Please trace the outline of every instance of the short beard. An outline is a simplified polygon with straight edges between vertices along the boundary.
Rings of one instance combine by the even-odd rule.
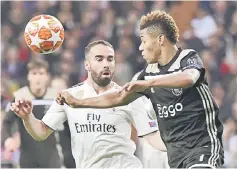
[[[96,73],[95,71],[91,70],[91,76],[94,82],[99,86],[104,87],[108,85],[111,81],[112,74],[110,78],[104,78],[102,79],[100,74]]]

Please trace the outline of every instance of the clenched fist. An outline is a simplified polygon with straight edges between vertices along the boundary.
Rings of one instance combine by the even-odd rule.
[[[14,111],[17,116],[23,119],[26,119],[32,112],[32,103],[31,101],[23,100],[16,100],[13,104],[12,102],[11,109],[10,107],[11,111]]]

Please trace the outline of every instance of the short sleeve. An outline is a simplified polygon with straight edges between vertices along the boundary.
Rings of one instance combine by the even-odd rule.
[[[44,116],[42,120],[47,126],[54,130],[55,130],[59,129],[62,125],[67,119],[67,118],[66,114],[64,110],[64,106],[62,105],[57,104],[54,100],[52,104]]]
[[[205,69],[203,63],[201,59],[197,53],[193,51],[194,52],[191,52],[181,60],[180,64],[182,71],[186,70],[187,69],[196,69],[200,71],[200,76],[198,81],[203,81],[205,78]]]
[[[138,136],[143,136],[156,131],[158,130],[158,126],[156,117],[155,112],[151,103],[150,100],[143,96],[137,99],[128,105],[129,107],[131,118],[132,123],[135,128],[136,128]]]
[[[141,71],[136,73],[133,77],[131,81],[142,80],[144,80],[144,77],[145,69]]]
[[[141,80],[145,80],[144,75],[145,77],[145,69],[139,72],[134,75],[131,81]],[[149,93],[150,89],[150,88],[147,89],[141,92],[139,92],[137,93],[145,96],[148,98],[150,98],[150,91]]]

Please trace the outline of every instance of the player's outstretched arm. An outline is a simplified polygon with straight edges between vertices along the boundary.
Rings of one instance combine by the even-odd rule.
[[[32,112],[32,105],[31,101],[19,100],[18,100],[13,103],[12,102],[11,110],[18,116],[22,119],[25,127],[27,131],[35,140],[40,141],[44,140],[54,131],[51,129],[47,126],[40,120],[36,119]]]
[[[189,87],[195,84],[199,78],[200,76],[200,72],[196,69],[187,69],[182,72],[175,73],[164,75],[157,76],[157,77],[148,81],[149,85],[153,87],[157,86],[158,87],[176,88],[178,88]]]
[[[151,133],[144,136],[143,137],[152,147],[156,149],[161,151],[165,151],[166,152],[167,150],[165,145],[160,135],[160,132],[158,131]]]
[[[139,97],[142,96],[133,92],[129,92],[125,91],[118,93],[120,92],[114,92],[103,95],[96,97],[89,98],[83,99],[78,99],[72,96],[69,92],[65,91],[58,93],[57,100],[56,98],[57,103],[62,105],[64,102],[70,106],[70,107],[77,108],[109,108],[119,106],[126,105],[133,101]]]
[[[126,83],[120,91],[120,92],[124,91],[131,92],[140,92],[150,87],[155,87],[174,88],[180,88],[189,87],[195,84],[199,78],[200,76],[200,72],[196,69],[187,69],[182,72],[175,73],[164,75],[159,75],[149,80],[139,80]]]

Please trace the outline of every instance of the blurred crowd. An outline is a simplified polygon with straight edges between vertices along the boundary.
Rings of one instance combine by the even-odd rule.
[[[30,59],[39,57],[43,58],[49,62],[52,82],[58,81],[65,84],[63,86],[72,86],[86,78],[86,72],[83,65],[84,57],[84,49],[87,44],[94,40],[103,39],[108,41],[115,47],[117,65],[114,80],[121,85],[131,80],[134,74],[142,69],[145,64],[138,49],[140,44],[139,29],[139,25],[140,17],[150,11],[158,9],[167,11],[173,16],[180,30],[180,40],[178,46],[185,48],[191,48],[196,50],[200,55],[206,68],[208,80],[212,93],[220,108],[220,117],[224,125],[224,131],[223,138],[226,158],[225,159],[226,167],[237,167],[237,62],[237,2],[213,1],[188,2],[168,1],[131,1],[91,1],[85,2],[71,1],[9,1],[7,2],[1,2],[1,88],[1,118],[4,119],[4,109],[12,97],[14,91],[27,84],[26,76],[27,72],[26,65]],[[65,30],[65,40],[61,48],[49,55],[42,55],[34,53],[27,48],[24,38],[24,30],[27,23],[31,18],[40,14],[48,14],[57,17],[63,25]]]

